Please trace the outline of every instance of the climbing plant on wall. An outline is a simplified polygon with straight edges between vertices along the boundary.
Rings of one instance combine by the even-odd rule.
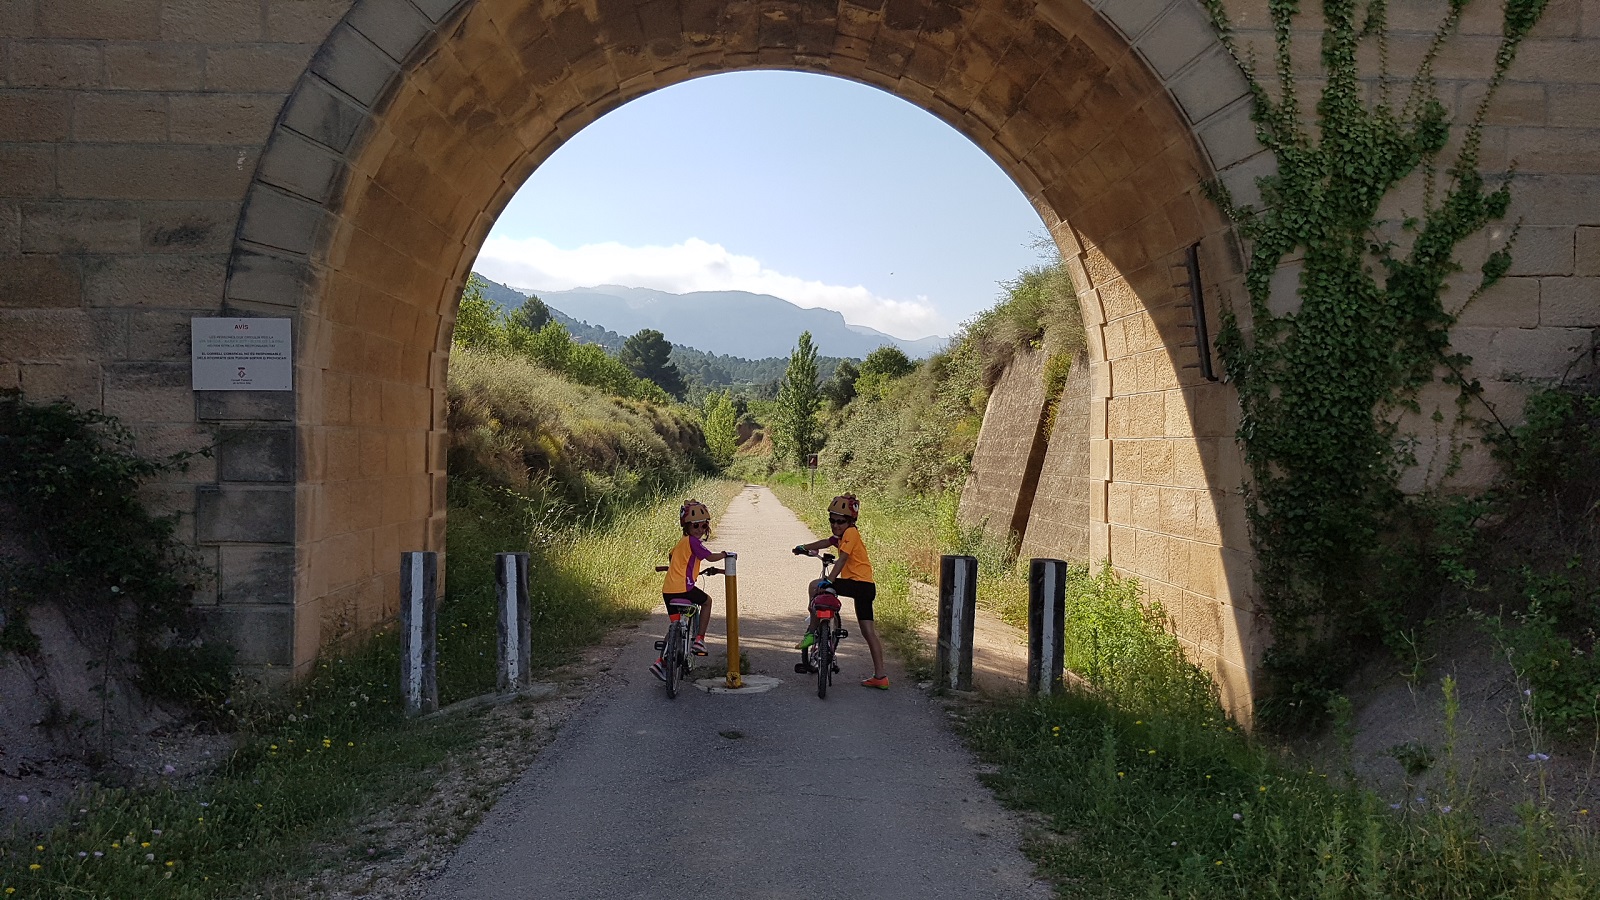
[[[1262,601],[1271,617],[1275,644],[1267,657],[1270,696],[1261,714],[1289,718],[1318,709],[1343,673],[1333,661],[1351,658],[1330,648],[1380,632],[1393,615],[1398,586],[1374,584],[1375,555],[1406,506],[1397,479],[1411,460],[1396,422],[1422,387],[1440,376],[1472,395],[1479,387],[1461,374],[1467,359],[1451,350],[1448,330],[1455,319],[1442,303],[1459,243],[1508,210],[1508,178],[1492,186],[1479,172],[1481,137],[1487,107],[1523,39],[1542,13],[1547,0],[1504,0],[1504,26],[1487,91],[1469,120],[1454,125],[1435,85],[1434,62],[1457,26],[1469,0],[1452,0],[1408,84],[1391,77],[1385,0],[1327,0],[1322,5],[1320,95],[1310,111],[1301,106],[1292,51],[1300,12],[1298,0],[1269,0],[1274,52],[1266,75],[1238,40],[1221,0],[1204,0],[1221,40],[1248,80],[1258,140],[1276,157],[1276,173],[1260,179],[1261,208],[1237,206],[1219,186],[1215,197],[1248,243],[1248,316],[1226,315],[1217,348],[1241,399],[1242,421],[1239,434],[1252,475],[1250,506]],[[1274,278],[1287,264],[1298,268],[1298,305],[1287,311],[1271,302]],[[1382,221],[1379,205],[1400,187],[1419,187],[1417,205],[1397,221]],[[1474,296],[1504,275],[1510,264],[1509,241],[1485,261]],[[1376,60],[1379,71],[1363,73],[1361,59]]]

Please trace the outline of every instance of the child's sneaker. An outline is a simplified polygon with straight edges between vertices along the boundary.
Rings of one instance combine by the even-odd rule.
[[[691,647],[691,652],[697,656],[706,656],[708,653],[704,638],[698,637],[693,640]]]
[[[664,658],[659,658],[654,662],[650,668],[650,672],[661,681],[666,682],[666,673],[664,663]]]
[[[805,650],[811,647],[815,642],[815,637],[814,633],[808,631],[793,647],[798,650]]]
[[[865,687],[876,688],[884,690],[888,690],[890,685],[888,676],[885,675],[881,676],[874,676],[862,681],[861,685]]]

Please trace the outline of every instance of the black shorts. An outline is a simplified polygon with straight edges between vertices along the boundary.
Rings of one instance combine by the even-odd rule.
[[[712,598],[704,591],[697,587],[686,592],[669,594],[664,592],[663,597],[670,614],[674,605],[697,604],[707,608],[712,602]]]
[[[838,579],[830,582],[837,594],[854,599],[856,618],[860,621],[872,621],[874,617],[873,605],[876,594],[876,583],[849,579]]]

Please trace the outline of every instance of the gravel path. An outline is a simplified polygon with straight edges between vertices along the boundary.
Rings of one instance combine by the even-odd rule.
[[[944,710],[891,665],[893,688],[887,692],[858,687],[871,662],[849,614],[850,637],[841,646],[842,672],[826,700],[816,698],[814,677],[794,674],[792,644],[804,626],[803,585],[819,571],[815,560],[790,555],[789,548],[813,536],[767,489],[751,486],[735,499],[708,542],[712,548],[737,550],[741,642],[753,674],[781,680],[772,690],[732,692],[683,691],[672,701],[647,669],[666,618],[659,612],[623,650],[618,676],[591,698],[490,813],[427,890],[437,900],[648,897],[810,898],[855,896],[945,898],[1052,896],[1019,851],[1018,826],[974,776],[974,760],[951,734]],[[709,661],[721,658],[725,607],[720,577],[707,588],[716,599]],[[719,686],[723,678],[708,667],[695,675]]]

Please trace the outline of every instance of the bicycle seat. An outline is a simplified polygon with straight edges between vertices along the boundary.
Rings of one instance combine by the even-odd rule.
[[[828,609],[836,611],[841,610],[841,602],[837,594],[830,591],[820,591],[812,598],[811,605],[812,609]]]
[[[688,613],[697,609],[697,604],[690,602],[668,602],[669,611],[680,613]]]

